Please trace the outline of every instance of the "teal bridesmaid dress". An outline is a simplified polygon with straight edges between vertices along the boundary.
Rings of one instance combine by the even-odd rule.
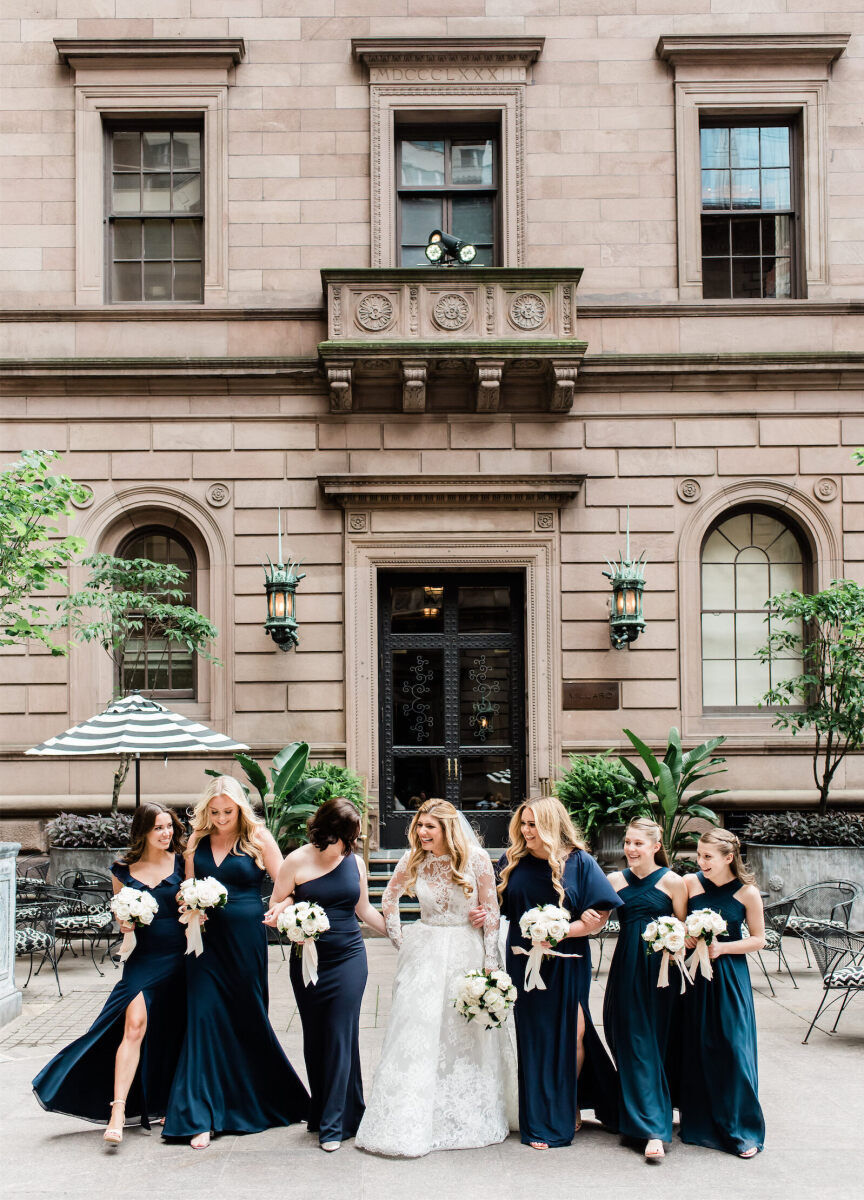
[[[624,905],[615,912],[621,927],[610,968],[603,1008],[604,1033],[617,1067],[619,1094],[619,1131],[623,1136],[644,1141],[655,1139],[670,1141],[672,1134],[672,1107],[665,1065],[670,1029],[680,985],[678,969],[671,967],[668,988],[658,988],[657,983],[661,962],[661,954],[647,953],[642,934],[650,921],[673,914],[672,898],[656,887],[669,868],[660,867],[641,880],[628,868],[622,871],[627,885],[617,893]]]
[[[754,1006],[748,965],[745,954],[732,954],[713,960],[713,979],[708,981],[699,972],[693,987],[689,988],[683,1007],[683,1049],[680,1066],[681,1137],[684,1142],[737,1154],[753,1148],[763,1149],[765,1126],[758,1095],[757,1039]],[[705,894],[689,898],[688,912],[708,907],[722,914],[728,927],[719,941],[740,941],[746,907],[734,895],[742,886],[738,879],[717,887],[700,872],[697,876]]]
[[[179,919],[176,894],[184,875],[183,860],[177,855],[173,871],[153,888],[134,878],[127,863],[114,862],[112,872],[122,885],[151,893],[159,906],[151,924],[136,929],[136,947],[123,966],[123,973],[89,1030],[57,1054],[32,1081],[36,1098],[45,1109],[104,1125],[108,1122],[114,1091],[115,1057],[123,1037],[127,1007],[139,995],[143,996],[147,1011],[147,1030],[141,1045],[139,1064],[126,1100],[126,1124],[149,1126],[149,1122],[164,1115],[183,1040],[186,1021],[185,934]]]
[[[297,1122],[308,1117],[309,1099],[306,1089],[290,1064],[269,1021],[267,938],[260,890],[265,871],[246,853],[228,853],[218,865],[212,854],[209,836],[203,837],[194,850],[195,877],[215,876],[229,891],[226,906],[210,910],[203,931],[204,952],[200,957],[187,956],[188,1022],[186,1036],[168,1102],[164,1133],[167,1138],[189,1138],[203,1132],[249,1133]]]

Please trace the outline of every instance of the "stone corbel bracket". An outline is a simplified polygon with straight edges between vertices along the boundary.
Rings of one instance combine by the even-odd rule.
[[[496,412],[500,409],[501,387],[505,364],[504,360],[481,359],[475,363],[474,374],[476,386],[476,412]]]
[[[403,411],[416,413],[425,411],[426,403],[427,364],[425,360],[416,360],[404,359],[401,364],[402,376],[402,405]]]
[[[330,399],[331,412],[351,412],[353,404],[352,375],[354,363],[350,360],[334,360],[326,363],[326,370]]]

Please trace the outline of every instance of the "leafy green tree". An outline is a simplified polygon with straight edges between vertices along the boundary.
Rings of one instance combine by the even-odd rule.
[[[661,760],[630,730],[623,730],[649,771],[647,777],[640,768],[622,756],[618,758],[627,773],[624,779],[634,784],[644,803],[644,812],[652,817],[662,830],[662,841],[671,861],[678,848],[690,838],[686,827],[692,819],[698,818],[717,825],[718,819],[714,812],[701,803],[712,795],[722,794],[726,789],[707,788],[685,797],[685,793],[704,778],[725,772],[725,758],[710,756],[725,740],[724,735],[712,738],[685,753],[682,749],[679,731],[673,727],[669,733],[665,754]]]
[[[780,707],[773,720],[776,727],[793,733],[812,731],[815,736],[812,759],[814,780],[819,791],[819,812],[825,815],[831,783],[845,755],[864,746],[864,587],[850,580],[833,580],[829,588],[812,596],[793,591],[774,596],[766,603],[772,612],[771,630],[767,644],[756,653],[763,662],[794,657],[804,662],[800,673],[780,681],[763,696],[763,704]]]
[[[84,549],[84,540],[74,536],[60,536],[58,520],[69,515],[69,505],[72,500],[86,497],[84,489],[67,476],[51,474],[51,465],[62,457],[56,451],[28,450],[0,473],[0,645],[15,645],[34,638],[56,655],[66,654],[66,648],[52,641],[52,625],[45,620],[46,608],[35,597],[51,588],[67,586],[66,570],[75,556]]]
[[[132,649],[146,625],[149,647],[161,646],[161,656],[148,664],[157,679],[172,644],[182,646],[191,654],[215,663],[219,661],[207,648],[219,635],[216,626],[193,607],[185,603],[186,593],[182,588],[188,574],[173,564],[158,563],[145,559],[126,559],[98,553],[82,561],[91,570],[84,587],[57,603],[61,618],[54,627],[68,626],[72,640],[101,645],[115,665],[114,688],[119,696],[125,689]],[[112,811],[117,811],[120,789],[128,771],[131,756],[122,756],[113,780]]]

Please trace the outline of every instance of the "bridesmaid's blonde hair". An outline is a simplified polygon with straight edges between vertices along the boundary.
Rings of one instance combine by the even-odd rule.
[[[213,779],[205,789],[195,806],[191,819],[192,832],[190,842],[198,843],[202,837],[211,833],[214,827],[209,812],[209,804],[219,796],[224,796],[238,806],[239,833],[230,854],[248,854],[260,869],[264,869],[263,855],[258,835],[264,823],[257,817],[247,796],[236,779],[229,776],[220,776]]]
[[[715,846],[723,854],[732,854],[732,861],[729,865],[734,876],[743,884],[752,884],[756,882],[756,877],[752,870],[746,865],[742,857],[740,840],[732,831],[722,828],[712,828],[703,833],[699,839],[699,845]]]
[[[629,821],[627,829],[633,829],[645,835],[658,843],[659,847],[654,856],[655,862],[659,865],[670,867],[670,861],[662,840],[662,829],[653,819],[646,817],[639,817]]]
[[[587,844],[562,803],[555,797],[533,797],[526,800],[515,810],[509,826],[509,846],[506,852],[507,863],[503,869],[498,890],[499,896],[503,894],[510,874],[518,861],[530,853],[521,830],[521,824],[524,812],[531,809],[537,833],[543,845],[548,852],[553,886],[562,904],[566,898],[562,882],[564,864],[571,853],[576,849],[587,850]]]
[[[432,817],[442,829],[446,854],[450,856],[452,881],[457,886],[461,887],[465,896],[470,898],[474,889],[474,883],[466,873],[470,852],[470,846],[462,826],[457,809],[449,801],[431,797],[420,806],[411,823],[408,833],[410,855],[406,868],[405,890],[410,897],[414,895],[418,871],[425,858],[426,853],[420,842],[416,829],[421,816]]]

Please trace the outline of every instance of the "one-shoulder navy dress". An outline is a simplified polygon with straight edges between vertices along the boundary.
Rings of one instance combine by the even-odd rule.
[[[530,942],[521,936],[518,919],[529,909],[540,904],[561,904],[552,882],[549,861],[529,855],[519,860],[510,874],[502,898],[502,911],[510,923],[507,946],[507,970],[519,991],[514,1011],[518,1058],[519,1120],[522,1144],[541,1141],[554,1148],[571,1145],[579,1108],[592,1109],[604,1125],[617,1128],[617,1088],[614,1067],[593,1025],[589,1009],[591,958],[588,938],[567,938],[556,947],[561,953],[581,956],[568,959],[545,957],[540,971],[548,990],[523,991],[527,957],[513,954],[514,945],[530,949]],[[575,921],[585,909],[612,910],[623,904],[597,863],[588,853],[577,849],[570,854],[562,871],[566,905]],[[585,1019],[583,1068],[577,1080],[577,1019],[580,1005]]]
[[[173,872],[154,887],[148,887],[132,876],[128,864],[115,861],[111,871],[123,885],[151,893],[159,907],[151,925],[136,928],[136,946],[124,965],[122,975],[90,1029],[55,1056],[32,1082],[36,1097],[45,1109],[107,1125],[114,1092],[115,1056],[123,1037],[127,1006],[141,993],[147,1007],[147,1030],[141,1045],[139,1065],[126,1100],[126,1124],[149,1126],[149,1122],[164,1115],[172,1080],[181,1050],[186,1021],[185,934],[179,921],[176,894],[184,875],[183,860],[177,856]]]
[[[342,1141],[354,1136],[364,1112],[364,1106],[359,1047],[359,1017],[368,971],[365,946],[355,911],[361,892],[359,868],[354,854],[349,854],[330,873],[295,887],[294,900],[316,903],[326,911],[331,928],[317,939],[318,961],[318,982],[304,987],[301,960],[292,949],[290,975],[303,1029],[305,1061],[311,1094],[308,1129],[319,1134],[320,1142]]]
[[[197,844],[194,854],[195,878],[214,876],[228,889],[228,900],[224,907],[209,910],[203,929],[203,955],[187,957],[188,1018],[186,1035],[167,1109],[164,1135],[171,1138],[190,1138],[202,1132],[251,1133],[305,1119],[309,1102],[307,1092],[283,1051],[268,1018],[267,939],[260,888],[265,873],[248,854],[229,852],[217,867],[207,835]]]
[[[671,1024],[680,987],[678,968],[672,967],[667,988],[657,988],[661,954],[647,953],[642,934],[649,922],[674,913],[671,898],[656,886],[669,869],[661,866],[642,880],[627,867],[623,872],[626,884],[617,894],[623,902],[616,915],[622,925],[610,967],[603,1009],[604,1033],[617,1067],[619,1091],[618,1131],[626,1137],[642,1140],[661,1139],[668,1142],[672,1135],[672,1108],[665,1064]]]
[[[738,1154],[754,1147],[761,1150],[764,1144],[765,1123],[758,1097],[757,1034],[750,976],[746,954],[729,954],[712,960],[713,979],[707,980],[699,972],[683,1003],[683,1039],[686,1051],[681,1057],[681,1117],[680,1136],[684,1142]],[[727,930],[718,941],[740,941],[746,908],[734,895],[743,886],[737,878],[717,887],[700,872],[697,876],[705,894],[689,897],[688,912],[708,907],[720,913],[727,921]]]

